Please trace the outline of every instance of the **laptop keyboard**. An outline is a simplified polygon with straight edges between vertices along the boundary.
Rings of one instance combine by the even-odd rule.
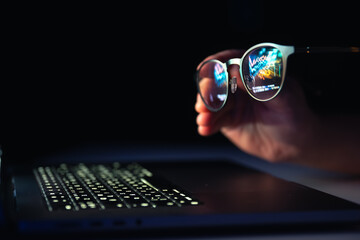
[[[60,210],[75,211],[94,209],[148,208],[167,207],[198,206],[200,202],[181,189],[165,180],[156,176],[151,172],[137,163],[122,164],[116,162],[111,164],[92,164],[88,165],[82,163],[74,165],[70,164],[63,164],[56,166],[41,166],[34,169],[34,173],[49,211],[56,211]]]

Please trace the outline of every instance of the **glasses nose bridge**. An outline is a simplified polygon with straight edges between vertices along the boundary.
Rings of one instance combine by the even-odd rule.
[[[231,65],[236,65],[240,66],[241,62],[241,58],[235,58],[231,59],[226,62],[226,66],[229,67]]]

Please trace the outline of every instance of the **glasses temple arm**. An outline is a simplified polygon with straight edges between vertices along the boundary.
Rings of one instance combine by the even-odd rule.
[[[360,48],[358,47],[296,47],[295,49],[295,53],[307,53],[305,54],[314,53],[358,53],[360,52]]]

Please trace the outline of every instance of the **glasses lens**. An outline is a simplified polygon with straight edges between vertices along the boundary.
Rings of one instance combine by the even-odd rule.
[[[245,56],[243,60],[242,69],[242,74],[244,82],[247,88],[252,96],[259,100],[264,101],[268,100],[274,97],[279,91],[282,83],[283,67],[282,55],[280,51],[276,48],[272,47],[264,47],[262,48],[258,48],[252,51]]]
[[[205,104],[209,110],[213,111],[217,111],[221,109],[225,103],[227,98],[228,90],[228,82],[226,69],[222,63],[216,60],[211,60],[205,63],[199,68],[197,79],[199,92]]]

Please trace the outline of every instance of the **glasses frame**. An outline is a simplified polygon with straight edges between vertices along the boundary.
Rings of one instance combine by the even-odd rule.
[[[206,61],[201,64],[196,72],[195,78],[198,91],[200,94],[202,100],[206,106],[210,111],[215,112],[219,111],[223,108],[226,103],[229,96],[229,85],[230,85],[228,69],[230,65],[238,65],[241,79],[244,86],[248,94],[254,99],[258,101],[265,102],[270,100],[276,97],[280,92],[284,84],[287,66],[287,60],[289,56],[295,53],[307,53],[305,54],[314,53],[325,53],[332,52],[337,53],[352,52],[359,53],[360,49],[357,47],[314,47],[296,48],[292,46],[281,45],[273,43],[260,43],[250,48],[245,52],[241,58],[233,58],[225,62],[222,62],[216,59],[211,59]],[[254,50],[262,47],[272,47],[276,48],[281,52],[282,56],[282,63],[283,65],[281,82],[279,88],[276,93],[272,97],[265,99],[260,99],[253,95],[249,90],[245,83],[243,78],[243,74],[242,65],[244,57]],[[225,72],[226,78],[227,89],[226,90],[226,98],[221,106],[217,109],[212,107],[208,105],[200,92],[199,77],[200,71],[203,66],[210,62],[214,62],[220,64],[223,68]]]

